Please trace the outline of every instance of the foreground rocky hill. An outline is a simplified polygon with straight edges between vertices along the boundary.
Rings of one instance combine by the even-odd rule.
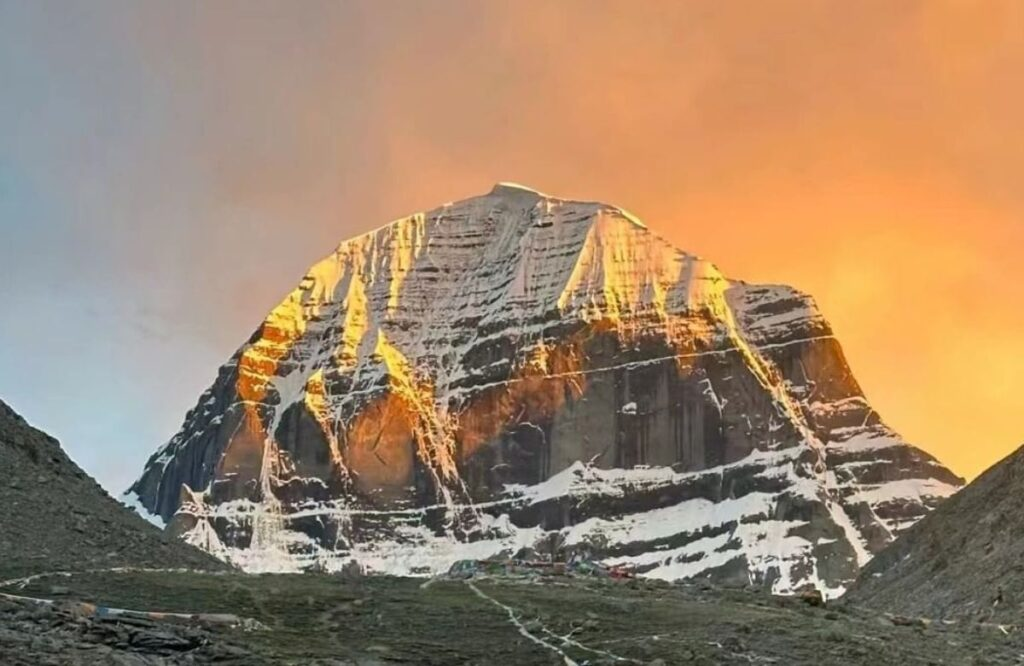
[[[369,571],[409,575],[437,573],[459,559],[507,556],[598,559],[662,579],[702,577],[753,583],[787,594],[810,586],[836,596],[871,557],[960,486],[961,481],[932,457],[901,440],[867,403],[830,328],[810,297],[789,287],[754,285],[726,278],[711,263],[672,247],[623,209],[599,203],[563,200],[507,183],[489,193],[411,216],[344,243],[312,269],[220,371],[176,435],[151,458],[129,495],[194,543],[251,571],[339,570],[353,559]]]
[[[891,612],[939,618],[961,618],[1024,625],[1024,460],[1023,447],[995,465],[908,531],[870,563],[848,596],[851,601]]]
[[[45,572],[118,567],[176,567],[224,569],[224,565],[205,553],[166,535],[112,498],[92,479],[69,459],[55,439],[29,425],[7,405],[0,400],[0,558],[0,580]]]

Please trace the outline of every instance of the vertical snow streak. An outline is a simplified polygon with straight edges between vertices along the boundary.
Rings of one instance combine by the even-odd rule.
[[[432,474],[437,490],[449,511],[449,520],[453,519],[458,505],[472,505],[458,469],[456,457],[456,421],[446,410],[439,409],[432,385],[426,380],[417,378],[407,359],[395,347],[390,344],[384,334],[380,331],[375,353],[387,367],[391,390],[400,398],[414,421],[413,433],[419,458]],[[458,499],[452,495],[453,490],[460,492]]]
[[[322,368],[318,368],[307,380],[305,390],[305,404],[307,409],[317,422],[330,448],[330,456],[335,469],[347,475],[348,471],[343,459],[339,441],[333,422],[330,403],[327,395]]]
[[[259,479],[260,483],[261,502],[256,506],[252,519],[252,534],[251,549],[264,553],[283,553],[287,550],[282,537],[285,529],[285,522],[281,503],[274,493],[272,480],[278,476],[275,468],[279,461],[278,448],[274,439],[274,433],[281,417],[276,413],[284,409],[275,410],[275,416],[265,438],[262,465]]]

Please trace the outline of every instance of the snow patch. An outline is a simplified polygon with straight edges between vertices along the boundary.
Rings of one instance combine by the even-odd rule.
[[[166,528],[166,523],[160,516],[153,514],[147,510],[136,493],[132,491],[128,491],[119,498],[119,502],[126,507],[132,510],[148,522],[162,530]]]

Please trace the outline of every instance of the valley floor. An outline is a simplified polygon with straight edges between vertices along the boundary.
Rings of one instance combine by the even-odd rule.
[[[52,608],[0,597],[0,664],[169,664],[200,663],[338,665],[429,664],[782,664],[1024,664],[1024,631],[984,624],[944,624],[888,617],[835,602],[822,608],[797,599],[772,597],[760,592],[632,580],[556,576],[525,579],[502,577],[459,581],[315,575],[251,576],[237,573],[111,572],[44,577],[0,590],[13,595],[59,600]],[[253,620],[241,626],[104,618],[102,610],[86,618],[75,601],[106,607],[187,613],[229,614]]]

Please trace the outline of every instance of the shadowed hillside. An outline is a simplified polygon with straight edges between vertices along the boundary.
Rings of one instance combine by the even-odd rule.
[[[179,567],[222,570],[226,566],[203,552],[171,538],[113,499],[91,478],[68,458],[55,439],[29,425],[7,405],[0,401],[0,573],[0,579],[51,571],[122,567]]]
[[[1024,620],[1024,505],[1024,451],[1023,447],[998,463],[961,491],[949,499],[871,561],[848,596],[850,600],[891,612],[931,617],[964,618],[1019,624]]]

